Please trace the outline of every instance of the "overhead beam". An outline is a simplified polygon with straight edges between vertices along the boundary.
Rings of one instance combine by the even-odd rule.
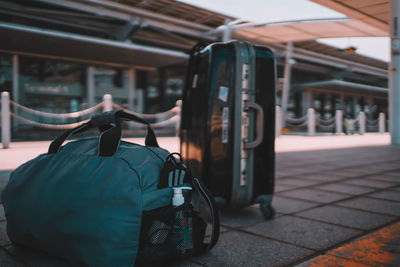
[[[388,94],[389,90],[385,87],[374,86],[346,81],[340,80],[328,80],[326,81],[321,81],[311,82],[294,85],[294,87],[298,88],[317,87],[324,87],[331,86],[342,87],[361,90],[364,91],[368,91],[377,93],[381,93]]]
[[[154,27],[154,28],[163,29],[173,32],[193,37],[212,41],[217,38],[204,34],[213,28],[198,24],[193,23],[186,21],[177,19],[151,12],[135,8],[130,7],[113,2],[97,1],[84,1],[58,0],[36,0],[38,1],[52,5],[60,6],[66,8],[88,12],[99,16],[108,17],[121,20],[131,21],[134,16],[143,18],[143,26]]]
[[[82,1],[91,5],[95,4],[100,6],[110,8],[115,10],[133,15],[136,15],[151,19],[155,19],[164,21],[176,24],[181,26],[190,27],[197,30],[206,31],[211,29],[210,27],[200,24],[198,24],[183,20],[174,18],[169,16],[162,15],[158,13],[136,8],[130,6],[109,1],[101,0],[80,0],[81,3]],[[57,0],[51,0],[50,2],[59,1]]]
[[[65,26],[73,28],[89,31],[95,33],[107,34],[108,32],[100,27],[96,27],[78,24],[79,23],[74,23],[66,21],[58,20],[38,15],[29,14],[25,14],[20,12],[8,10],[4,10],[0,9],[0,14],[11,15],[17,17],[33,20],[51,24],[56,25]]]
[[[305,60],[311,62],[327,65],[339,68],[351,68],[353,72],[358,72],[377,76],[386,78],[388,74],[387,70],[351,61],[315,52],[295,47],[293,53],[293,58]],[[280,50],[284,50],[287,48],[283,45],[279,44],[271,44],[272,47],[276,47]]]
[[[32,54],[40,54],[50,56],[57,56],[61,54],[66,58],[72,58],[75,60],[99,61],[107,63],[123,64],[160,67],[166,65],[184,61],[188,58],[187,54],[174,50],[135,44],[127,42],[116,41],[62,32],[0,22],[0,36],[3,36],[6,41],[0,43],[0,50],[21,54],[31,53]],[[29,47],[24,46],[24,43],[31,43]],[[53,45],[48,46],[49,42]],[[63,49],[61,44],[65,46]]]

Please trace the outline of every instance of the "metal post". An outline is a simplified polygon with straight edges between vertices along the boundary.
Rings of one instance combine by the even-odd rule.
[[[400,145],[400,31],[400,1],[396,0],[391,0],[391,17],[390,21],[391,37],[391,60],[389,72],[389,112],[391,139],[391,143],[396,145]]]
[[[359,128],[359,132],[361,135],[365,134],[366,130],[366,117],[365,112],[361,111],[360,110],[358,117]]]
[[[343,132],[343,111],[341,110],[336,110],[335,120],[336,122],[336,134],[342,134]]]
[[[113,107],[113,103],[112,96],[113,95],[107,94],[103,96],[103,101],[104,103],[103,108],[103,112],[105,112],[112,111]]]
[[[7,92],[2,92],[1,97],[1,126],[2,140],[2,144],[4,149],[9,148],[9,145],[11,137],[10,118],[10,104],[9,93]]]
[[[285,117],[286,119],[288,101],[290,93],[291,70],[293,63],[292,54],[293,56],[293,45],[292,41],[287,43],[286,56],[286,61],[284,71],[284,76],[282,92],[281,106],[282,110],[282,127],[285,127]]]
[[[19,74],[18,76],[19,70],[19,59],[18,55],[13,55],[12,58],[12,98],[14,102],[20,103],[19,92]],[[14,130],[17,130],[18,126],[18,121],[14,119],[13,122],[13,126]],[[18,115],[18,108],[15,106],[13,106],[13,113]]]
[[[315,113],[314,109],[310,108],[307,111],[307,121],[308,135],[310,136],[314,136],[316,132],[315,125]]]
[[[134,100],[136,93],[136,74],[135,69],[131,68],[128,72],[128,109],[133,111],[134,110]]]
[[[230,21],[229,19],[225,19],[222,34],[222,41],[225,42],[229,41],[231,39],[232,27],[229,23]]]
[[[276,110],[275,113],[276,117],[275,122],[275,137],[279,137],[281,133],[282,127],[282,123],[281,110],[280,106],[276,106]]]
[[[380,114],[379,112],[379,119],[378,123],[379,127],[379,133],[381,133],[381,134],[385,133],[385,115],[382,111]]]
[[[94,67],[92,66],[88,66],[87,69],[87,77],[86,81],[87,91],[87,100],[89,107],[93,107],[95,104],[95,82],[94,71]]]

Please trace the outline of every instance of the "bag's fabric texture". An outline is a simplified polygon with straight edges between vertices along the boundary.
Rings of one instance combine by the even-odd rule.
[[[157,210],[171,205],[172,187],[159,188],[159,176],[169,152],[159,147],[153,132],[149,126],[146,141],[149,147],[121,141],[121,120],[131,120],[146,123],[137,116],[120,111],[100,115],[82,126],[66,132],[51,144],[48,152],[20,166],[11,174],[10,179],[1,196],[7,220],[7,232],[12,242],[45,251],[52,255],[66,259],[74,266],[133,266],[138,255],[143,211]],[[63,141],[73,134],[94,127],[100,128],[101,133],[100,137],[83,138],[60,147]]]

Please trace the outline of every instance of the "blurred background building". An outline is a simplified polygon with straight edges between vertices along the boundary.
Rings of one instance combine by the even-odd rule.
[[[245,24],[236,18],[173,0],[121,0],[117,1],[103,0],[38,0],[34,1],[14,0],[0,0],[0,91],[9,91],[12,101],[36,110],[55,113],[69,113],[89,108],[102,101],[103,94],[111,94],[115,103],[131,110],[142,113],[156,113],[171,109],[181,97],[189,50],[198,42],[212,42],[230,39],[238,39],[269,47],[274,50],[277,59],[278,77],[277,103],[281,105],[282,89],[285,85],[285,66],[290,65],[289,94],[287,105],[287,114],[292,117],[300,117],[306,114],[308,108],[312,107],[321,118],[328,119],[334,116],[337,109],[342,109],[346,118],[355,118],[359,111],[364,111],[370,120],[375,120],[380,112],[387,113],[388,84],[387,77],[387,63],[382,61],[357,54],[354,48],[340,49],[310,40],[306,41],[301,40],[290,43],[291,53],[288,59],[288,43],[274,37],[273,31],[269,36],[252,32],[228,32],[220,29],[232,22]],[[29,135],[40,138],[41,130],[29,125],[23,125],[25,134],[30,129]],[[27,138],[14,128],[13,139]]]

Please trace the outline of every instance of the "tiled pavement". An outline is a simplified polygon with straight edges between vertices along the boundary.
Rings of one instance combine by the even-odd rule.
[[[277,153],[276,158],[276,190],[273,205],[277,213],[273,220],[265,221],[262,217],[257,205],[238,211],[222,212],[222,232],[219,243],[207,254],[185,262],[177,263],[173,266],[293,266],[298,265],[307,266],[311,259],[384,227],[400,221],[400,147],[386,146],[376,146],[345,149],[338,149]],[[0,212],[0,266],[66,266],[64,262],[39,253],[13,246],[6,236],[4,212],[1,207]],[[8,172],[0,174],[0,185],[4,186]]]

